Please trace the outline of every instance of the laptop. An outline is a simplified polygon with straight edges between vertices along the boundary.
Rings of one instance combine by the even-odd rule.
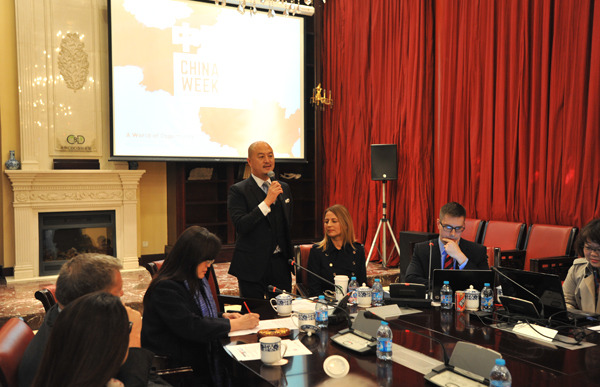
[[[494,285],[494,280],[495,274],[490,270],[451,270],[435,269],[433,272],[433,301],[440,302],[440,291],[444,281],[448,281],[453,292],[457,290],[468,290],[471,284],[474,288],[480,291],[484,288],[484,283],[489,283],[493,289]]]
[[[596,324],[600,323],[600,315],[576,310],[567,310],[566,304],[562,287],[562,283],[558,275],[527,271],[502,267],[498,267],[500,271],[518,284],[516,284],[503,276],[499,275],[499,280],[502,287],[503,296],[509,297],[526,301],[534,306],[540,317],[546,319],[550,318],[554,321],[570,324],[583,325]],[[521,309],[517,312],[526,316],[535,318],[536,316]],[[511,312],[511,301],[508,305],[504,305],[510,313]],[[512,304],[519,304],[519,302],[513,302]]]

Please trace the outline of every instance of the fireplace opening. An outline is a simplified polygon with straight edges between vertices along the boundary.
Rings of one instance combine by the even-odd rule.
[[[55,212],[39,213],[40,259],[40,276],[57,274],[64,262],[81,253],[99,253],[114,256],[116,251],[115,238],[115,211],[81,211],[79,212]]]

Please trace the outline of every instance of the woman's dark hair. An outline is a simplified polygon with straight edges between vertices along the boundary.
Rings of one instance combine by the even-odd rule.
[[[126,309],[119,298],[108,293],[100,292],[95,292],[83,296],[72,302],[59,313],[53,328],[40,365],[32,386],[93,386],[103,387],[110,379],[116,375],[126,356],[129,342],[129,321]]]
[[[584,245],[590,242],[600,244],[600,218],[591,221],[581,230],[578,236],[575,245],[577,256],[584,257],[583,249]]]
[[[196,295],[201,288],[201,282],[197,275],[197,266],[204,261],[214,260],[221,248],[221,241],[216,235],[208,231],[206,228],[198,226],[191,226],[182,233],[174,245],[157,274],[150,284],[144,298],[147,299],[148,295],[157,284],[164,280],[187,281],[191,293]]]

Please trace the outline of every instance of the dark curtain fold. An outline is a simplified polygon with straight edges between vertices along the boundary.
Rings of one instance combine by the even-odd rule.
[[[323,205],[342,203],[348,207],[353,217],[358,239],[370,247],[381,215],[381,183],[370,180],[370,144],[391,143],[398,145],[398,181],[388,183],[388,216],[396,234],[403,230],[433,231],[439,207],[452,199],[464,204],[470,217],[581,226],[600,214],[600,2],[591,0],[423,1],[398,1],[376,0],[365,2],[330,0],[324,6],[323,61],[323,86],[332,91],[335,102],[334,109],[323,114]]]
[[[368,251],[372,244],[382,213],[382,183],[371,181],[370,144],[398,144],[398,181],[387,182],[387,214],[394,231],[427,228],[433,201],[431,181],[432,153],[432,87],[433,82],[432,21],[433,12],[430,1],[402,1],[362,1],[360,8],[347,1],[328,1],[324,8],[323,65],[323,87],[332,90],[335,102],[334,111],[326,111],[323,116],[323,199],[324,208],[336,203],[344,204],[351,212],[355,225],[357,239],[365,244]],[[388,234],[388,254],[392,251],[393,243]],[[393,264],[397,263],[398,257],[395,253],[389,262]]]

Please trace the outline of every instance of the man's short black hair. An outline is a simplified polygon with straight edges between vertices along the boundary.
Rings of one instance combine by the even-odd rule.
[[[465,217],[466,219],[466,211],[464,207],[460,204],[456,202],[450,202],[441,207],[439,214],[439,219],[442,219],[447,215],[451,217]]]

